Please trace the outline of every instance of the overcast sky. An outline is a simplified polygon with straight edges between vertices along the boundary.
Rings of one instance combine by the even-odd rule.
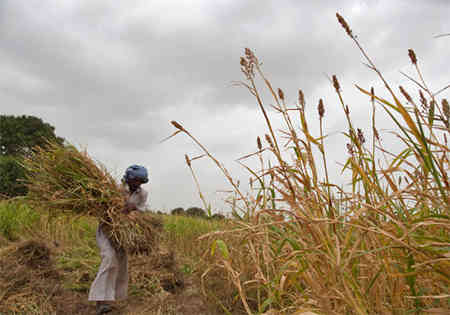
[[[176,207],[202,206],[189,170],[185,163],[184,154],[195,156],[201,152],[185,135],[179,135],[165,142],[159,142],[174,131],[171,120],[176,120],[193,134],[238,178],[247,183],[247,174],[234,160],[256,150],[256,137],[266,134],[264,122],[253,97],[244,88],[233,86],[232,81],[244,80],[238,64],[246,46],[251,48],[263,63],[263,69],[276,88],[282,87],[289,103],[295,104],[299,87],[304,91],[307,103],[307,113],[313,125],[318,122],[316,109],[319,98],[323,98],[326,106],[325,131],[331,135],[327,140],[331,172],[338,175],[338,162],[345,158],[345,139],[338,133],[345,130],[345,119],[327,76],[337,74],[355,123],[369,135],[370,104],[354,88],[355,82],[366,88],[374,86],[381,91],[382,86],[374,73],[364,66],[361,54],[336,21],[336,11],[344,16],[366,50],[393,85],[406,84],[399,70],[414,76],[414,70],[408,57],[408,49],[414,49],[426,79],[434,92],[449,84],[450,37],[433,38],[439,34],[450,33],[450,0],[340,0],[296,1],[232,0],[176,1],[164,0],[120,1],[0,0],[0,114],[19,115],[35,115],[55,126],[57,135],[86,150],[118,177],[129,164],[141,164],[147,166],[151,174],[150,183],[144,186],[150,191],[150,207],[156,210],[168,211]],[[193,166],[203,191],[216,211],[227,211],[220,199],[225,196],[215,191],[231,188],[212,162],[203,159],[194,161]],[[450,97],[448,90],[439,97]]]

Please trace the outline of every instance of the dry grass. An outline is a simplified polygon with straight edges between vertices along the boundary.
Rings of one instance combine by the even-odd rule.
[[[5,240],[0,232],[0,314],[94,314],[95,303],[87,301],[88,291],[97,273],[100,259],[95,239],[95,234],[98,223],[95,217],[84,216],[74,220],[71,214],[56,217],[49,221],[43,209],[40,216],[31,223],[14,230],[15,241]],[[114,305],[120,314],[216,314],[215,305],[206,302],[202,295],[196,276],[203,266],[199,262],[200,245],[197,237],[215,228],[220,222],[189,217],[164,216],[164,233],[158,248],[144,254],[130,255],[129,260],[129,299]],[[9,209],[2,209],[2,203],[8,203],[8,207],[15,208],[17,217],[24,218],[33,210],[26,207],[25,200],[12,200],[0,202],[0,212]]]
[[[49,247],[41,240],[31,239],[10,244],[0,249],[0,314],[89,314],[94,312],[95,304],[87,302],[87,294],[98,267],[98,256],[88,251],[89,247],[78,240],[75,246],[68,248]],[[142,308],[153,309],[174,307],[174,302],[169,303],[169,297],[181,292],[184,287],[184,277],[180,270],[172,252],[154,251],[146,255],[135,255],[130,258],[130,283],[129,294],[132,305],[126,302],[117,303],[116,308],[122,310],[124,314],[134,314],[130,309],[138,309]],[[139,314],[152,313],[148,311]]]
[[[48,143],[47,147],[38,147],[23,163],[27,173],[26,183],[29,191],[27,198],[38,209],[44,209],[49,212],[50,217],[57,217],[67,213],[77,216],[93,216],[103,223],[106,231],[115,245],[122,247],[131,253],[149,251],[157,244],[159,234],[162,228],[162,223],[160,219],[147,214],[140,214],[126,215],[122,213],[125,203],[125,193],[104,167],[100,166],[88,156],[87,152],[81,152],[72,146],[64,146],[54,143]]]
[[[59,275],[53,267],[53,263],[50,257],[50,250],[45,244],[35,241],[24,241],[1,249],[0,254],[0,312],[11,313],[50,313],[54,312],[54,305],[48,302],[49,299],[58,288],[51,279],[59,279]]]
[[[357,88],[369,97],[368,104],[372,109],[372,136],[370,141],[355,124],[345,103],[338,79],[334,75],[332,82],[347,122],[346,130],[348,157],[343,163],[343,169],[352,179],[348,189],[344,189],[329,180],[323,123],[326,119],[326,107],[321,99],[318,108],[320,135],[311,134],[305,108],[304,92],[299,91],[298,103],[294,106],[288,105],[285,94],[281,89],[275,90],[262,71],[260,62],[250,49],[246,49],[240,63],[246,81],[240,83],[254,96],[267,124],[266,147],[258,140],[258,151],[245,157],[256,156],[261,162],[261,170],[250,170],[253,194],[245,195],[222,164],[181,124],[172,121],[178,132],[186,134],[214,161],[235,190],[234,209],[243,218],[238,229],[208,234],[202,238],[211,244],[210,251],[214,257],[204,275],[205,288],[211,288],[215,277],[220,275],[226,284],[223,288],[233,287],[233,300],[239,299],[247,314],[261,313],[272,310],[285,314],[312,311],[322,314],[400,314],[429,312],[446,313],[450,308],[450,228],[448,134],[449,115],[448,102],[432,93],[423,79],[415,54],[411,49],[408,54],[417,72],[417,79],[412,79],[420,92],[420,99],[415,100],[403,87],[399,87],[400,95],[392,88],[363,49],[344,19],[337,14],[339,22],[366,59],[368,67],[375,72],[386,88],[390,99],[379,96],[371,89]],[[388,152],[381,141],[376,125],[375,112],[379,107],[392,118],[393,131],[397,136],[399,153]],[[285,127],[280,136],[274,131],[257,83],[260,79],[272,97],[273,107],[283,118]],[[221,300],[224,308],[233,309],[232,301]],[[268,155],[277,162],[269,164],[264,158]],[[293,153],[293,159],[287,158],[289,151]]]

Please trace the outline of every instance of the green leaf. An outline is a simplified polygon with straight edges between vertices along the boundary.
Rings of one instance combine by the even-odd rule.
[[[211,249],[211,255],[213,256],[217,247],[218,247],[219,250],[221,254],[225,259],[229,259],[230,256],[229,253],[227,246],[223,240],[218,239],[213,242]]]
[[[368,294],[371,288],[374,284],[376,280],[381,273],[384,269],[384,267],[383,265],[371,280],[369,283],[368,287],[366,288],[365,295],[369,295]]]
[[[435,107],[435,103],[436,102],[432,101],[431,100],[430,105],[428,116],[428,122],[430,125],[432,127],[434,119]]]
[[[291,245],[294,250],[299,250],[301,249],[301,245],[300,247],[299,245],[295,240],[291,240],[293,239],[287,237],[285,240]]]
[[[269,305],[273,302],[271,297],[270,297],[266,299],[261,306],[261,312],[264,312]]]

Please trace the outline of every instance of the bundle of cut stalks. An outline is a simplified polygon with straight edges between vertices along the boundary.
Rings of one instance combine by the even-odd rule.
[[[78,216],[90,215],[98,218],[104,227],[105,231],[116,246],[122,247],[128,251],[135,252],[150,251],[155,244],[162,225],[160,220],[147,214],[135,215],[131,217],[122,213],[126,199],[124,192],[111,175],[107,172],[106,168],[98,164],[88,156],[87,152],[81,152],[72,146],[63,146],[53,143],[48,143],[47,147],[39,147],[35,149],[34,153],[25,159],[23,164],[27,172],[26,184],[28,188],[28,197],[31,203],[39,209],[46,209],[52,218],[65,213],[69,213]]]
[[[116,218],[115,222],[105,226],[104,231],[109,235],[114,246],[125,247],[128,253],[135,254],[150,254],[156,249],[163,226],[161,219],[145,213],[136,211],[130,216],[124,214],[120,214],[113,216]]]

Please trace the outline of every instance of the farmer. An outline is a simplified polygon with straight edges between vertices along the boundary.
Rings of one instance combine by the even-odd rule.
[[[105,223],[100,223],[96,233],[96,238],[97,244],[100,250],[101,262],[97,275],[91,286],[88,299],[90,301],[96,301],[96,314],[104,314],[113,310],[108,303],[110,301],[122,300],[127,298],[128,282],[128,265],[127,254],[123,248],[116,249],[104,231]],[[148,183],[148,173],[145,167],[137,165],[133,165],[127,168],[122,180],[126,202],[123,213],[132,215],[131,211],[145,211],[145,206],[148,196],[148,192],[141,188],[141,184]]]

